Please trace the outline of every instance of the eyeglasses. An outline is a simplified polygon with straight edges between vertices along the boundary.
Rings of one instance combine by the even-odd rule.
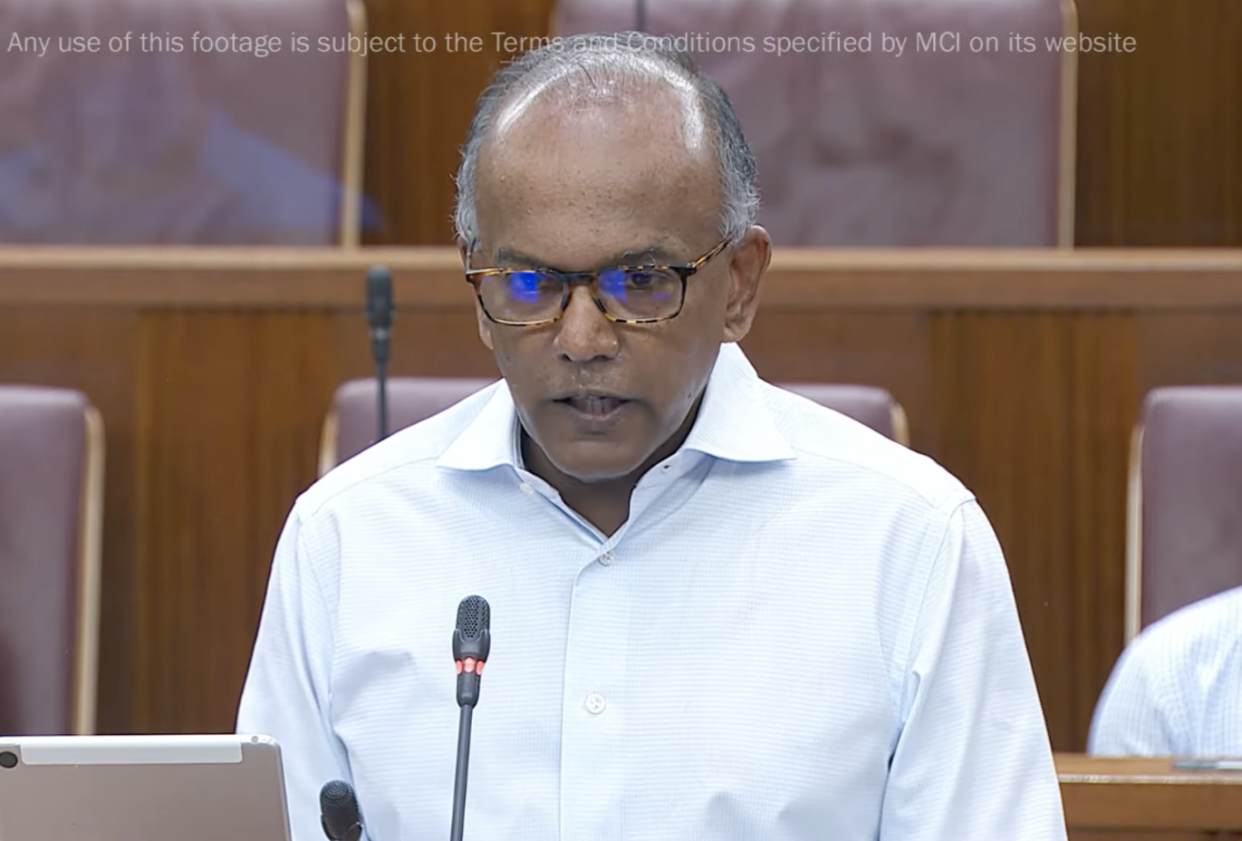
[[[466,278],[474,287],[483,312],[493,322],[504,325],[530,327],[551,324],[560,319],[569,305],[573,283],[589,283],[595,304],[609,321],[624,324],[650,324],[674,319],[683,307],[688,279],[730,244],[732,237],[727,237],[702,256],[686,265],[616,266],[590,271],[568,273],[549,269],[507,269],[493,268],[466,270]]]

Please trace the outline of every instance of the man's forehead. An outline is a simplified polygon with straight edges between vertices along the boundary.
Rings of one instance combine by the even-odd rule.
[[[660,263],[673,263],[685,258],[678,247],[664,242],[652,242],[642,245],[631,246],[609,251],[601,251],[596,260],[599,267],[610,266],[644,264],[653,262]],[[493,256],[498,265],[517,268],[543,268],[571,270],[569,267],[559,266],[545,257],[535,255],[513,245],[501,244],[496,248]]]
[[[521,118],[510,123],[503,134],[493,135],[481,151],[475,180],[478,221],[485,251],[508,265],[533,265],[574,270],[639,261],[676,262],[687,258],[689,249],[714,233],[719,217],[719,180],[714,148],[689,149],[677,122],[683,104],[665,88],[633,89],[633,96],[566,103],[551,96],[528,103]]]
[[[656,100],[604,104],[596,103],[565,109],[546,102],[534,106],[503,135],[495,135],[481,148],[478,169],[479,190],[507,190],[520,186],[527,190],[533,186],[610,189],[620,195],[632,188],[646,190],[660,184],[685,188],[717,177],[714,148],[688,145],[676,119],[679,112]]]
[[[585,180],[581,187],[550,185],[523,176],[480,191],[478,204],[481,244],[486,252],[505,264],[553,268],[571,271],[635,262],[680,262],[697,255],[689,253],[715,234],[719,221],[719,202],[710,182],[642,180],[633,184],[617,181],[614,189]]]

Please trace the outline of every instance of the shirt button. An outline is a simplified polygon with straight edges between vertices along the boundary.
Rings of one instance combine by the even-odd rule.
[[[588,712],[594,715],[598,715],[604,711],[606,707],[606,701],[604,697],[596,692],[588,695],[585,701],[585,705]]]
[[[599,557],[599,563],[605,566],[611,565],[615,559],[615,554],[611,551],[606,551]]]
[[[529,495],[534,493],[534,488],[528,483],[524,482],[519,485],[521,491],[526,494]]]

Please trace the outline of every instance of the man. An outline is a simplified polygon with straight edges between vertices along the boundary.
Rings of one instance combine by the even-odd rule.
[[[1000,548],[971,494],[936,465],[858,424],[761,381],[736,344],[750,329],[771,250],[767,232],[755,226],[754,164],[725,95],[679,54],[629,48],[624,36],[585,36],[549,46],[505,67],[482,98],[462,159],[457,220],[468,277],[477,292],[480,333],[505,379],[447,412],[393,436],[334,471],[298,500],[280,543],[238,729],[270,733],[284,744],[296,841],[317,839],[316,792],[325,780],[342,776],[356,787],[370,836],[378,841],[445,837],[449,827],[458,714],[450,642],[458,600],[478,592],[491,603],[493,643],[474,720],[466,833],[487,840],[677,839],[749,840],[1064,839],[1065,831],[1049,744]]]
[[[1242,757],[1242,588],[1235,588],[1184,607],[1146,628],[1121,655],[1097,707],[1089,738],[1089,752],[1099,755],[1141,756]]]

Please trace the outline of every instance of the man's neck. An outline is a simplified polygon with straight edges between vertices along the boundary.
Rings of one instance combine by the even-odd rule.
[[[560,471],[524,431],[521,434],[521,449],[523,460],[530,472],[542,479],[558,491],[563,502],[607,536],[613,535],[628,519],[631,494],[647,468],[647,464],[625,477],[597,482],[584,482]]]
[[[558,491],[564,503],[606,535],[611,537],[628,520],[631,496],[638,483],[647,471],[676,452],[686,439],[696,419],[702,397],[695,403],[681,427],[637,469],[626,476],[595,482],[584,482],[559,470],[536,443],[522,430],[520,434],[520,449],[523,461],[529,471],[544,480]]]

